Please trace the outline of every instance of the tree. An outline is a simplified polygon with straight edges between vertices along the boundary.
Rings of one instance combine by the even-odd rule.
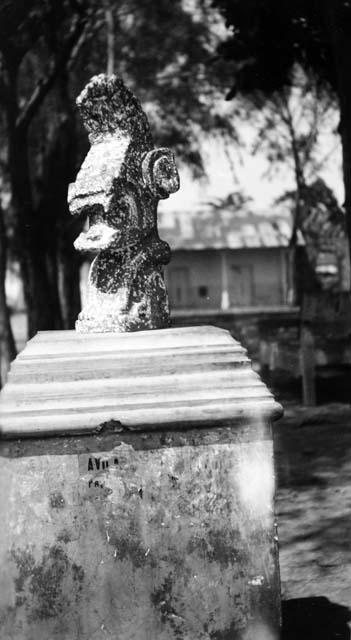
[[[351,88],[349,80],[349,61],[351,57],[351,3],[347,0],[297,0],[293,2],[276,0],[213,0],[213,4],[219,7],[228,25],[232,26],[233,34],[221,48],[222,55],[234,63],[233,85],[227,97],[232,98],[235,94],[248,95],[260,94],[267,96],[291,86],[296,62],[308,72],[313,72],[321,85],[336,95],[340,112],[339,132],[341,137],[343,154],[343,175],[345,190],[345,205],[348,236],[351,246]]]
[[[306,189],[311,182],[315,181],[335,148],[335,143],[325,148],[324,136],[335,132],[335,99],[325,90],[311,73],[307,76],[300,67],[296,67],[292,73],[291,86],[286,86],[267,95],[258,92],[249,98],[247,112],[252,121],[255,137],[251,152],[255,154],[258,150],[264,152],[269,162],[268,174],[272,175],[283,166],[290,171],[295,183],[294,198],[289,200],[292,216],[292,228],[289,246],[289,274],[291,278],[289,289],[289,300],[296,304],[298,267],[296,249],[298,237],[298,231],[302,226],[305,213],[304,198]],[[285,201],[283,196],[279,201]]]
[[[44,209],[45,193],[35,195],[33,171],[30,166],[35,164],[35,159],[30,156],[31,123],[39,112],[45,98],[74,56],[77,45],[84,31],[87,19],[82,5],[74,0],[70,2],[32,2],[25,11],[21,2],[3,2],[0,6],[1,30],[0,34],[1,66],[0,99],[6,114],[6,131],[9,179],[12,199],[13,225],[15,232],[15,251],[20,260],[21,271],[28,314],[29,336],[38,329],[59,328],[62,324],[56,281],[50,274],[53,270],[52,253],[48,250],[55,226],[52,222],[51,212]],[[36,46],[38,50],[36,58],[41,60],[41,65],[34,64],[34,53]],[[43,55],[50,50],[49,65]],[[34,84],[27,80],[34,77]]]
[[[301,68],[295,68],[290,87],[285,86],[279,91],[274,91],[268,96],[259,92],[249,99],[249,111],[255,130],[255,139],[251,150],[254,154],[257,150],[264,151],[269,162],[268,174],[272,174],[283,165],[291,171],[296,188],[296,197],[293,215],[291,245],[296,244],[296,234],[301,222],[301,193],[304,186],[316,179],[335,149],[335,143],[329,145],[326,150],[324,138],[326,134],[333,138],[336,121],[335,114],[336,110],[334,98],[320,86],[313,75],[306,75]]]
[[[110,69],[113,61],[115,73],[121,75],[128,86],[138,95],[149,118],[154,135],[159,145],[172,147],[178,157],[194,170],[195,175],[203,174],[202,158],[199,149],[199,136],[201,132],[214,131],[224,136],[233,137],[235,130],[230,120],[219,112],[215,105],[223,97],[223,76],[227,69],[212,64],[215,51],[220,39],[216,25],[218,21],[217,13],[200,0],[194,0],[191,4],[182,0],[175,0],[171,3],[167,0],[123,0],[117,4],[109,0],[105,3],[101,21],[106,24],[97,33],[92,47],[85,51],[83,69],[76,84],[76,94],[93,73],[105,71],[105,61]],[[101,69],[101,59],[104,65]]]
[[[7,148],[6,170],[9,175],[11,202],[7,232],[11,254],[19,259],[29,322],[29,337],[38,329],[71,328],[79,309],[79,259],[71,244],[80,224],[69,216],[66,199],[68,183],[74,179],[88,146],[86,135],[77,117],[74,102],[75,98],[92,75],[114,68],[136,92],[143,102],[148,113],[158,144],[171,146],[198,174],[203,171],[197,140],[200,131],[214,130],[232,135],[232,125],[213,108],[214,96],[219,95],[220,73],[206,63],[211,57],[218,41],[213,10],[197,1],[190,11],[182,1],[122,0],[118,4],[105,0],[104,4],[93,0],[32,0],[25,4],[20,0],[0,0],[0,99],[6,119],[0,122],[1,132]]]
[[[11,327],[9,310],[7,305],[5,287],[5,281],[7,262],[7,251],[5,229],[3,214],[3,210],[0,201],[0,388],[6,381],[7,377],[7,373],[10,363],[14,358],[16,354],[15,344]]]

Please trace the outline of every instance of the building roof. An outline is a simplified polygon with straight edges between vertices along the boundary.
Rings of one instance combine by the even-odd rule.
[[[211,249],[228,248],[232,249],[286,247],[289,243],[291,232],[291,223],[287,215],[273,215],[239,211],[231,209],[213,209],[205,208],[201,210],[189,211],[178,211],[164,210],[159,212],[158,222],[160,237],[168,242],[173,250],[180,249]]]

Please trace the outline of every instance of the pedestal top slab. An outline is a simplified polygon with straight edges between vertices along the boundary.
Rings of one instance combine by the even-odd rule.
[[[8,381],[0,395],[0,425],[2,437],[8,438],[76,434],[110,431],[199,427],[212,425],[219,426],[256,420],[276,419],[281,413],[281,408],[252,368],[245,349],[225,330],[208,326],[113,334],[79,334],[74,331],[60,331],[40,332],[31,340],[13,362]]]

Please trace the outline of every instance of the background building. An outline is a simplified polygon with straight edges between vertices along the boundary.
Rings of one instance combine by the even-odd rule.
[[[172,260],[165,270],[165,274],[172,309],[188,309],[227,310],[232,308],[265,307],[287,306],[291,297],[291,278],[288,256],[288,247],[291,230],[289,220],[286,216],[268,215],[221,209],[212,210],[205,208],[201,210],[183,211],[161,211],[159,217],[159,225],[160,237],[169,243],[172,250]]]

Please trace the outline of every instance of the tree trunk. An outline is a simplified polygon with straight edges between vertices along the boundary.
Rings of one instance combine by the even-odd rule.
[[[6,381],[9,368],[11,361],[16,357],[16,350],[10,320],[10,315],[6,299],[5,282],[7,262],[6,253],[6,240],[2,209],[0,204],[0,386],[4,385]]]
[[[57,270],[56,281],[58,288],[63,328],[72,329],[81,307],[80,298],[80,266],[81,258],[72,245],[81,230],[81,221],[71,216],[67,205],[67,185],[75,179],[77,163],[76,157],[77,153],[76,143],[75,116],[68,90],[68,79],[66,74],[62,74],[59,80],[57,96],[61,122],[52,140],[50,152],[46,160],[46,169],[45,180],[46,190],[44,206],[50,211],[51,228],[50,241],[50,254],[54,256]]]
[[[48,272],[47,247],[47,240],[45,232],[45,225],[39,211],[34,210],[31,192],[29,169],[27,156],[28,152],[27,136],[15,134],[9,142],[10,152],[10,168],[12,195],[12,204],[16,218],[16,236],[17,244],[16,248],[20,261],[26,306],[28,315],[28,333],[30,338],[36,331],[60,328],[58,293],[50,280]]]
[[[340,110],[341,114],[340,131],[342,143],[343,165],[343,177],[345,193],[346,226],[349,245],[350,257],[351,255],[351,96],[345,96],[340,97]],[[350,92],[350,86],[348,86],[346,91]],[[348,84],[350,84],[350,80],[348,77]],[[351,59],[351,50],[350,52],[350,61]]]
[[[110,0],[105,0],[105,11],[106,33],[106,55],[107,59],[106,70],[107,75],[111,75],[114,73],[115,61],[114,51],[115,39],[115,34],[114,19],[112,5]]]
[[[291,151],[293,161],[296,190],[294,213],[292,224],[292,230],[289,245],[289,272],[291,281],[289,293],[289,303],[294,306],[300,303],[297,282],[298,267],[297,260],[297,247],[298,233],[302,220],[302,196],[303,188],[305,184],[305,180],[303,168],[299,152],[297,138],[292,114],[290,109],[289,100],[289,96],[283,91],[281,112],[281,116],[287,127],[290,135]]]
[[[60,295],[64,329],[74,329],[75,322],[81,309],[80,280],[80,257],[74,249],[63,246],[59,256],[60,262],[59,266],[60,270]]]
[[[9,167],[12,197],[12,206],[15,218],[15,250],[19,258],[28,318],[28,331],[29,337],[33,336],[37,330],[44,330],[58,328],[62,325],[58,316],[59,304],[57,291],[52,289],[48,272],[48,266],[46,258],[47,248],[47,239],[45,235],[46,226],[43,222],[42,217],[34,210],[29,163],[28,134],[27,130],[18,127],[16,123],[18,112],[17,70],[8,68],[9,89],[10,95],[7,107]]]
[[[340,0],[324,0],[325,23],[327,32],[330,40],[334,57],[337,79],[337,90],[339,99],[340,115],[340,125],[339,129],[342,143],[343,175],[345,194],[346,225],[351,257],[351,90],[350,75],[351,43],[349,21],[344,19],[343,10],[343,2]]]
[[[62,73],[59,84],[59,94],[62,113],[64,115],[59,132],[60,150],[57,159],[61,167],[61,187],[56,189],[60,196],[61,203],[58,213],[58,256],[60,291],[60,297],[64,329],[70,329],[74,328],[77,317],[81,309],[80,280],[80,274],[81,256],[74,248],[73,244],[82,229],[82,221],[70,215],[67,200],[67,185],[75,179],[78,164],[77,159],[78,151],[75,112],[69,93],[68,73]]]

